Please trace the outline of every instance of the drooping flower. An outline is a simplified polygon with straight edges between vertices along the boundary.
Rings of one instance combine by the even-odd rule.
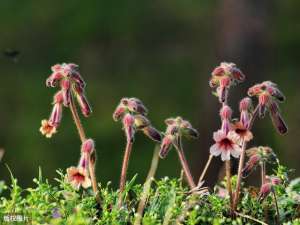
[[[225,102],[228,96],[228,92],[230,87],[235,84],[240,82],[244,82],[245,76],[241,71],[242,70],[238,69],[234,63],[229,63],[223,62],[217,67],[213,70],[212,75],[212,76],[209,83],[212,88],[216,88],[217,94],[221,103]]]
[[[273,124],[278,132],[281,134],[283,134],[287,133],[288,129],[280,113],[278,102],[282,102],[286,99],[282,93],[278,88],[276,84],[270,81],[266,81],[262,83],[254,85],[253,87],[249,88],[248,93],[249,96],[256,96],[258,99],[259,112],[259,116],[262,118],[265,114],[268,109],[270,113],[270,114]]]
[[[246,150],[247,155],[249,158],[249,159],[245,165],[245,166],[242,171],[242,174],[244,178],[248,176],[254,171],[256,167],[264,162],[271,163],[276,160],[276,156],[271,148],[267,146],[261,146],[257,147],[254,147]]]
[[[62,91],[59,91],[59,93],[58,91],[54,97],[53,106],[54,104],[53,109],[51,114],[49,120],[48,120],[51,125],[56,127],[57,128],[60,124],[62,118],[63,104],[63,96]]]
[[[113,114],[113,118],[115,121],[122,120],[123,125],[126,135],[127,139],[132,142],[134,137],[135,132],[141,131],[148,137],[153,140],[157,142],[161,142],[161,133],[151,125],[151,123],[146,116],[148,111],[140,99],[134,98],[122,98],[119,104],[115,110]]]
[[[232,130],[227,135],[223,130],[219,130],[216,132],[214,132],[213,137],[215,144],[211,146],[210,151],[211,155],[217,156],[221,155],[221,158],[223,161],[230,160],[230,155],[231,155],[236,158],[240,157],[241,151],[241,147],[237,144],[237,140],[235,140],[235,136]]]
[[[191,138],[197,138],[199,135],[197,130],[193,128],[190,122],[181,118],[182,117],[177,117],[175,118],[169,118],[165,120],[165,122],[167,126],[165,134],[165,136],[162,141],[160,153],[159,153],[161,158],[165,158],[172,146],[175,146],[180,148],[180,141],[182,137]]]
[[[261,186],[260,192],[258,196],[258,201],[262,202],[273,190],[274,192],[274,186],[281,184],[281,179],[277,177],[273,176],[271,177],[267,176],[266,178],[266,182]]]
[[[91,186],[91,181],[89,177],[88,172],[85,168],[81,167],[71,167],[67,169],[67,179],[70,184],[76,189],[79,189],[81,185],[83,188],[87,188]]]
[[[43,135],[47,137],[47,138],[51,138],[53,134],[55,134],[57,131],[55,125],[54,127],[51,123],[50,124],[48,120],[45,119],[41,121],[41,124],[40,131],[42,134]]]
[[[86,153],[90,154],[94,151],[95,147],[95,144],[93,140],[92,139],[88,139],[86,140],[82,143],[81,150],[82,153]]]

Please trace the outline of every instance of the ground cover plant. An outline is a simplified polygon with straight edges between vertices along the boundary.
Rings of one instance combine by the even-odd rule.
[[[179,116],[165,119],[166,132],[159,132],[150,121],[147,108],[140,99],[133,97],[122,97],[113,114],[113,120],[121,122],[125,135],[125,146],[119,189],[113,189],[110,183],[106,184],[97,181],[95,167],[97,159],[96,144],[93,139],[88,137],[82,124],[78,108],[84,117],[88,117],[93,113],[86,94],[86,84],[81,75],[77,65],[70,63],[57,64],[52,67],[52,73],[46,81],[46,86],[60,89],[54,94],[52,111],[49,118],[41,121],[40,133],[47,138],[54,138],[55,133],[58,132],[64,108],[69,108],[81,142],[78,164],[62,170],[58,169],[55,185],[43,177],[41,168],[32,188],[24,189],[18,185],[17,179],[9,169],[11,176],[11,184],[0,183],[0,218],[1,224],[144,224],[148,225],[159,224],[300,224],[300,179],[289,180],[291,170],[281,164],[274,149],[269,146],[251,146],[251,140],[256,137],[251,131],[253,126],[268,113],[275,128],[279,135],[285,135],[288,130],[278,106],[286,99],[276,84],[270,81],[265,81],[250,87],[246,97],[242,98],[238,107],[240,114],[238,118],[233,118],[233,107],[229,102],[231,88],[244,81],[246,77],[235,64],[224,62],[214,69],[208,82],[220,104],[220,129],[213,133],[213,144],[209,150],[210,155],[200,177],[196,179],[192,176],[186,156],[183,142],[187,139],[197,139],[199,134],[189,121]],[[134,152],[135,132],[143,132],[153,143],[153,157],[145,184],[136,183],[136,177],[127,178],[127,170],[130,165],[130,157]],[[178,166],[182,166],[182,176],[175,178],[166,177],[162,179],[155,178],[158,163],[162,163],[172,148],[177,152],[179,160]],[[225,177],[212,188],[206,187],[205,177],[214,158],[218,158],[224,162]],[[256,169],[261,171],[260,187],[245,186],[243,179],[249,176]],[[231,166],[234,159],[238,161],[238,170],[234,171]],[[4,154],[1,150],[0,160]],[[269,175],[266,171],[273,171]]]

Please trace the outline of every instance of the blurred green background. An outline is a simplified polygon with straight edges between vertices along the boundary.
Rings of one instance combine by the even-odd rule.
[[[213,68],[223,61],[234,61],[247,76],[247,81],[232,90],[230,103],[238,116],[237,104],[239,99],[245,95],[248,87],[264,80],[271,80],[278,84],[288,99],[281,107],[285,119],[289,126],[289,134],[283,137],[276,133],[268,117],[255,124],[253,145],[270,145],[279,156],[283,164],[295,169],[293,176],[300,176],[299,152],[300,120],[299,62],[300,54],[300,0],[282,1],[259,0],[254,1],[226,0],[215,1],[177,0],[154,0],[150,1],[124,0],[63,1],[11,0],[0,0],[0,50],[15,49],[21,51],[17,62],[1,53],[0,64],[1,81],[0,86],[0,147],[5,149],[6,153],[0,166],[0,179],[9,180],[6,162],[22,185],[26,187],[32,184],[32,178],[38,174],[38,166],[41,166],[44,174],[52,183],[57,168],[65,169],[72,165],[76,165],[79,157],[80,142],[68,109],[64,109],[64,117],[58,133],[51,139],[46,139],[39,132],[40,120],[48,117],[51,110],[51,102],[55,89],[45,88],[45,80],[51,72],[50,68],[54,63],[73,62],[79,65],[81,73],[87,83],[87,94],[94,112],[90,118],[82,120],[89,136],[96,140],[98,157],[97,170],[98,180],[105,183],[111,180],[117,188],[125,144],[125,139],[119,123],[112,122],[112,113],[122,96],[134,96],[140,98],[150,111],[149,116],[154,126],[163,131],[165,118],[180,115],[189,120],[200,132],[199,140],[185,141],[186,154],[194,175],[198,177],[208,156],[208,150],[212,142],[212,132],[219,128],[220,122],[218,115],[219,105],[208,86],[208,79]],[[154,143],[139,133],[136,139],[129,168],[129,178],[138,173],[140,183],[144,180],[150,165]],[[158,177],[168,176],[172,177],[179,176],[180,168],[175,150],[159,164]],[[219,157],[209,170],[208,185],[217,180],[221,164]],[[255,183],[256,173],[253,177]]]

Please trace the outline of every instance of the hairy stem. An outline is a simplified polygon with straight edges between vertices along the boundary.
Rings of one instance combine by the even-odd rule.
[[[242,174],[242,170],[244,166],[245,156],[245,154],[247,146],[247,142],[245,141],[243,141],[242,145],[242,149],[239,162],[237,178],[237,184],[235,194],[234,203],[233,208],[234,206],[234,210],[236,210],[238,202],[239,202],[240,190],[241,186]],[[251,130],[253,126],[253,124],[257,116],[259,108],[259,106],[257,105],[249,122],[249,128],[247,129]]]
[[[230,160],[226,160],[225,162],[226,172],[227,190],[229,194],[230,199],[230,203],[231,213],[234,211],[233,208],[233,196],[231,182],[231,164]]]
[[[213,158],[213,156],[214,155],[210,154],[206,164],[202,172],[198,182],[197,187],[201,186],[201,184],[203,180],[203,179],[205,176],[209,166],[210,166],[211,162]]]
[[[132,142],[127,142],[124,156],[123,161],[120,180],[119,192],[118,207],[120,208],[122,206],[123,198],[123,193],[125,188],[127,173],[128,166],[133,144]]]
[[[280,225],[280,217],[278,204],[276,194],[274,190],[272,190],[272,191],[274,198],[275,205],[276,209],[276,213],[277,215],[276,214],[277,225]]]
[[[142,192],[140,201],[138,206],[136,218],[134,224],[134,225],[138,225],[141,224],[141,220],[146,203],[148,197],[150,193],[151,184],[153,180],[158,166],[159,160],[159,155],[160,147],[161,146],[157,145],[154,150],[154,151],[151,164],[150,169],[148,173],[146,181],[143,188],[143,192]]]
[[[73,95],[71,95],[70,102],[70,111],[71,111],[74,122],[78,131],[79,136],[82,143],[85,141],[86,141],[86,135],[80,119],[77,109],[75,104]],[[100,204],[100,199],[98,195],[98,190],[96,177],[95,172],[95,162],[93,162],[92,163],[91,158],[89,155],[89,174],[90,174],[93,191],[97,202]],[[95,152],[95,149],[94,150]]]
[[[265,184],[266,170],[266,163],[264,162],[262,162],[261,167],[261,185]]]
[[[192,190],[193,189],[197,187],[196,186],[195,183],[191,174],[190,168],[189,167],[183,150],[182,147],[175,146],[181,163],[183,169],[185,174],[185,176],[187,180],[188,184]],[[182,144],[179,145],[182,146]]]

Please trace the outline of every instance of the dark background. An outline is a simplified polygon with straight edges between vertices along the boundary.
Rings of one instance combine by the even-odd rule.
[[[287,96],[287,101],[281,105],[283,115],[289,126],[289,134],[283,137],[279,136],[273,128],[269,116],[255,124],[253,145],[270,145],[280,157],[282,163],[297,170],[292,176],[300,176],[299,131],[300,114],[299,67],[298,61],[300,54],[300,4],[299,0],[279,1],[258,0],[254,1],[228,0],[217,1],[173,0],[162,0],[142,1],[138,0],[74,1],[0,0],[0,50],[16,49],[22,52],[16,62],[1,53],[0,64],[0,146],[7,150],[0,167],[0,179],[9,180],[6,162],[24,187],[32,184],[32,178],[38,174],[38,166],[41,166],[45,177],[52,181],[56,175],[55,170],[77,164],[80,148],[80,142],[68,109],[64,109],[64,117],[58,133],[51,139],[46,139],[39,133],[40,121],[48,116],[51,110],[51,102],[55,89],[45,88],[45,80],[51,72],[50,68],[54,63],[73,62],[79,65],[82,75],[87,83],[87,94],[94,112],[90,118],[82,120],[89,136],[96,140],[98,157],[97,172],[98,180],[105,183],[111,180],[117,187],[125,144],[125,139],[120,124],[112,121],[112,113],[122,96],[134,96],[140,98],[150,110],[149,116],[154,126],[161,130],[165,130],[164,118],[180,115],[189,120],[200,133],[200,140],[185,141],[186,154],[194,175],[198,177],[208,156],[209,147],[212,143],[212,132],[219,128],[220,122],[218,115],[219,105],[208,86],[208,79],[213,68],[223,61],[234,61],[247,76],[247,81],[232,90],[230,103],[238,116],[237,104],[239,99],[245,95],[248,87],[264,80],[273,80]],[[138,173],[139,183],[144,180],[151,160],[154,143],[141,135],[137,135],[129,168],[129,178]],[[179,176],[181,167],[174,150],[159,166],[158,176]],[[221,163],[218,157],[209,171],[208,180],[209,184],[216,180]]]

